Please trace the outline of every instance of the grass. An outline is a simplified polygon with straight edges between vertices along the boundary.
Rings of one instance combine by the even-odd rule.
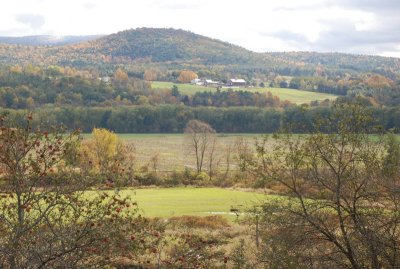
[[[195,158],[189,148],[187,139],[184,134],[117,134],[126,144],[133,144],[135,151],[135,166],[137,169],[150,163],[151,159],[157,156],[158,162],[158,171],[162,172],[175,170],[178,171],[183,171],[185,166],[193,167],[196,163]],[[253,146],[256,137],[260,137],[260,134],[217,134],[217,148],[216,159],[220,160],[219,167],[224,168],[226,148],[230,145],[232,148],[239,137],[243,137],[248,141],[249,145]],[[90,138],[90,134],[84,134],[83,138]],[[234,160],[232,160],[232,165],[234,165]]]
[[[147,189],[125,190],[120,191],[122,196],[131,196],[133,201],[137,202],[143,216],[150,217],[170,217],[187,215],[196,216],[203,216],[219,214],[227,217],[232,220],[237,216],[229,212],[231,207],[250,208],[254,205],[258,204],[266,199],[279,199],[278,196],[266,195],[261,193],[249,192],[235,190],[216,188],[195,188],[191,187],[183,188],[153,188]]]
[[[299,104],[306,103],[317,100],[321,101],[326,99],[333,100],[337,98],[336,95],[321,93],[305,91],[298,90],[294,89],[280,88],[234,88],[234,90],[240,90],[254,92],[265,92],[270,91],[274,95],[278,96],[282,101],[287,100],[293,103]],[[154,90],[159,89],[170,89],[173,85],[177,85],[178,88],[181,93],[187,95],[192,95],[197,92],[210,91],[216,91],[216,89],[212,87],[206,87],[197,85],[185,84],[177,84],[170,82],[158,82],[152,82],[152,87]]]
[[[212,90],[210,91],[214,91],[217,89],[210,87],[206,87],[197,85],[185,84],[178,84],[170,82],[166,82],[157,81],[153,82],[152,83],[152,89],[171,89],[173,85],[177,85],[178,88],[181,94],[192,95],[197,92],[201,91]]]
[[[157,155],[157,170],[160,172],[183,171],[185,167],[195,167],[196,161],[193,152],[190,151],[189,142],[184,134],[117,134],[126,144],[133,144],[135,151],[135,161],[134,165],[136,169],[150,164],[152,159]],[[226,156],[229,145],[231,149],[231,170],[237,169],[236,159],[234,158],[237,139],[242,137],[247,143],[252,150],[254,150],[255,139],[261,137],[261,134],[217,134],[217,147],[215,161],[218,163],[217,167],[223,171],[226,166]],[[90,134],[84,134],[83,138],[90,138]],[[373,141],[377,141],[377,136],[372,136]],[[306,136],[294,134],[293,137]],[[274,144],[271,138],[268,143]]]

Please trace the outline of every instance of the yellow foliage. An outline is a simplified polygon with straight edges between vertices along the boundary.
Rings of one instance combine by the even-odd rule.
[[[182,83],[187,83],[191,82],[191,80],[199,78],[198,77],[198,76],[195,72],[187,70],[185,70],[181,72],[177,80]]]
[[[10,67],[10,71],[14,73],[22,73],[22,69],[23,70],[21,66],[17,65]]]
[[[31,65],[33,64],[28,64],[26,67],[25,65],[24,72],[28,74],[36,75],[40,74],[41,70],[39,67],[35,66]]]
[[[92,132],[92,138],[88,142],[83,145],[82,149],[83,156],[84,156],[93,162],[93,168],[97,168],[101,171],[105,172],[110,169],[110,168],[117,157],[120,151],[123,146],[123,142],[120,140],[116,134],[106,129],[96,128]]]
[[[118,142],[118,138],[116,134],[112,132],[105,129],[99,129],[95,128],[92,133],[92,139],[96,149],[98,155],[102,154],[100,155],[111,157],[115,156]]]
[[[127,81],[128,79],[128,75],[125,71],[120,68],[119,68],[115,71],[114,75],[114,79],[117,81]]]

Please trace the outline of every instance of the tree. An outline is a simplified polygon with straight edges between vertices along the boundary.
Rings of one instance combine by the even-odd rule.
[[[214,175],[215,170],[215,166],[218,166],[219,160],[216,160],[216,153],[218,150],[217,140],[215,137],[211,137],[213,138],[211,139],[208,151],[208,175],[210,180],[212,180]]]
[[[260,162],[259,174],[270,180],[272,184],[281,185],[287,196],[286,202],[264,204],[264,236],[265,244],[263,253],[270,266],[290,268],[290,263],[309,268],[399,268],[400,231],[399,227],[400,221],[399,209],[400,203],[399,144],[391,139],[384,139],[383,134],[371,139],[371,117],[366,109],[357,104],[335,104],[333,115],[328,119],[315,124],[324,126],[308,136],[296,138],[290,135],[282,135],[275,137],[272,150],[264,146],[256,148]],[[280,258],[279,251],[283,251],[285,259]],[[288,263],[282,265],[283,260]]]
[[[198,77],[196,73],[192,71],[187,70],[183,70],[185,71],[182,71],[177,79],[180,83],[188,83],[192,81],[193,79],[197,79]]]
[[[92,137],[90,141],[89,141],[91,149],[94,154],[94,159],[98,165],[100,171],[105,172],[109,170],[113,160],[117,153],[117,148],[120,147],[121,142],[116,134],[105,129],[94,128],[92,132]]]
[[[240,137],[235,140],[235,157],[240,172],[246,173],[249,172],[249,167],[253,162],[253,157],[254,153],[250,146],[248,141],[244,138]]]
[[[303,89],[304,80],[302,78],[296,77],[291,79],[289,84],[289,88],[296,89]]]
[[[115,82],[116,82],[120,85],[122,85],[122,84],[127,82],[129,77],[128,78],[128,74],[125,71],[120,68],[118,68],[114,73],[114,77],[113,75]]]
[[[156,70],[150,69],[149,69],[145,71],[143,75],[143,79],[147,81],[153,81],[157,80],[158,75]]]
[[[92,137],[85,143],[83,145],[80,150],[83,156],[81,158],[84,165],[90,159],[91,164],[88,168],[100,174],[99,177],[105,177],[104,179],[115,181],[125,181],[120,183],[127,183],[133,181],[134,173],[134,153],[135,149],[133,144],[125,145],[125,143],[119,139],[116,134],[106,129],[93,128]]]
[[[29,109],[33,109],[35,107],[35,103],[33,98],[32,97],[28,97],[26,100],[26,107]]]
[[[4,116],[0,117],[0,229],[0,267],[13,269],[20,268],[76,268],[103,267],[111,262],[111,255],[121,255],[120,246],[131,252],[138,247],[136,243],[131,241],[127,234],[138,233],[143,227],[135,216],[137,210],[135,205],[119,195],[94,190],[88,196],[87,191],[92,181],[90,177],[74,167],[79,139],[76,132],[68,134],[54,128],[44,131],[43,127],[35,129],[31,126],[32,116],[28,115],[25,124],[20,125]]]
[[[177,86],[178,85],[173,85],[173,87],[171,89],[171,95],[175,97],[180,97],[181,95],[179,90]]]
[[[215,149],[215,136],[214,138],[215,131],[210,125],[204,122],[197,120],[190,120],[187,124],[184,132],[185,132],[188,142],[189,149],[191,153],[195,156],[196,162],[196,170],[199,175],[203,171],[203,167],[206,161],[207,156],[207,152],[210,151],[213,156]],[[208,156],[211,158],[212,160],[212,156]],[[212,151],[209,150],[212,149]]]
[[[282,88],[288,88],[289,86],[288,82],[286,80],[282,80],[281,82],[280,80],[279,87]]]

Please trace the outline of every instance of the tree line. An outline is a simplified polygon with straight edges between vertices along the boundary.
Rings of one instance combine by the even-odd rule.
[[[63,124],[70,129],[78,128],[85,132],[91,132],[93,128],[105,128],[118,133],[182,133],[187,123],[191,120],[196,119],[208,123],[219,133],[272,133],[289,126],[294,133],[308,133],[314,130],[314,122],[320,118],[329,117],[333,110],[329,107],[312,107],[306,106],[290,107],[286,109],[268,109],[252,107],[234,107],[226,108],[204,107],[189,107],[181,105],[170,105],[152,106],[144,105],[142,106],[106,108],[102,107],[44,107],[36,111],[37,117],[33,123],[48,122],[52,124]],[[375,125],[379,125],[386,130],[393,129],[397,131],[400,127],[400,108],[381,108],[367,107],[373,116]],[[27,110],[4,110],[17,120],[27,113]]]

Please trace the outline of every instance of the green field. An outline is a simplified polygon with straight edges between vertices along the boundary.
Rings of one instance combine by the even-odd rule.
[[[267,195],[261,193],[249,192],[217,188],[195,188],[191,187],[183,188],[157,188],[129,190],[123,190],[120,192],[121,196],[130,196],[132,200],[137,202],[142,215],[148,217],[169,217],[187,215],[198,216],[202,216],[220,214],[230,218],[236,216],[230,212],[231,207],[246,209],[258,204],[266,199],[279,199],[277,196]]]
[[[321,101],[326,99],[333,100],[337,98],[336,95],[321,93],[305,91],[298,90],[294,89],[278,88],[234,88],[234,90],[239,90],[255,92],[265,92],[270,91],[274,95],[278,96],[282,101],[287,100],[293,103],[299,104],[306,103],[317,100]],[[197,92],[201,91],[216,91],[216,88],[210,87],[206,87],[197,85],[185,84],[177,84],[170,82],[152,82],[152,88],[156,90],[157,89],[171,89],[173,85],[177,85],[178,88],[181,94],[192,95]]]

